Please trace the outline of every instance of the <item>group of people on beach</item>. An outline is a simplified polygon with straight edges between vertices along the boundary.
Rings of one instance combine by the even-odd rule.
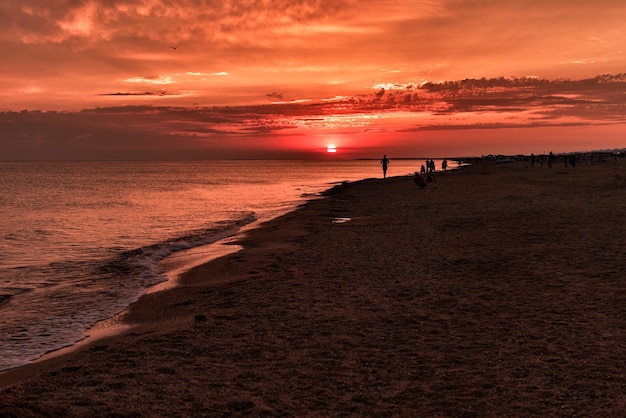
[[[543,167],[544,162],[547,158],[548,167],[551,168],[556,158],[552,151],[547,156],[543,155],[537,156],[533,153],[531,153],[530,158],[530,167],[534,168],[536,160],[538,160],[540,164],[540,167]],[[559,159],[562,159],[565,167],[571,166],[572,167],[576,167],[577,162],[583,160],[582,155],[578,154],[561,155]]]
[[[421,165],[420,172],[415,172],[414,181],[419,188],[424,188],[427,182],[431,182],[434,181],[434,174],[436,170],[436,166],[433,159],[426,159],[426,166],[423,164]],[[386,180],[387,175],[387,171],[390,161],[385,154],[380,161],[382,168],[383,172],[383,176]],[[443,159],[441,166],[441,171],[447,171],[447,159]],[[422,174],[426,175],[426,179],[422,178]]]
[[[517,160],[530,161],[530,168],[534,168],[537,162],[540,168],[544,168],[544,163],[547,163],[548,168],[550,168],[556,163],[562,163],[566,167],[570,167],[574,168],[579,164],[591,164],[604,162],[608,159],[612,159],[614,161],[618,161],[618,158],[626,158],[626,154],[623,152],[590,152],[555,154],[551,151],[547,154],[541,154],[537,155],[533,153],[528,156],[518,156]]]
[[[435,162],[431,159],[427,159],[426,162],[426,166],[422,165],[420,169],[420,173],[425,174],[430,174],[435,173],[436,169]],[[441,167],[442,171],[446,171],[447,167],[447,158],[442,161]]]
[[[423,163],[420,169],[420,173],[430,175],[434,174],[436,170],[436,166],[433,159],[426,159],[426,167]],[[383,172],[383,176],[385,179],[387,175],[387,171],[390,161],[385,154],[380,162],[382,167]],[[441,166],[441,170],[446,172],[448,163],[447,159],[443,159]]]

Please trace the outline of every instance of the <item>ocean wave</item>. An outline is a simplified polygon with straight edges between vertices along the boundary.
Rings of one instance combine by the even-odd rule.
[[[211,244],[234,235],[244,226],[257,220],[255,212],[250,212],[238,219],[218,222],[211,228],[194,230],[185,235],[135,249],[121,252],[117,257],[100,267],[100,272],[119,275],[125,277],[133,276],[137,279],[146,279],[151,281],[143,284],[149,286],[165,280],[158,267],[158,262],[176,252]]]
[[[85,338],[90,328],[98,322],[115,316],[148,291],[150,287],[168,279],[159,268],[159,262],[168,256],[180,251],[214,243],[234,235],[244,226],[256,220],[256,213],[248,212],[237,219],[215,223],[209,228],[195,230],[177,237],[131,250],[119,252],[111,257],[97,261],[79,260],[49,263],[43,266],[6,269],[20,286],[5,286],[0,289],[0,306],[3,312],[0,316],[0,334],[3,338],[0,342],[0,371],[27,363],[48,352],[71,345]]]

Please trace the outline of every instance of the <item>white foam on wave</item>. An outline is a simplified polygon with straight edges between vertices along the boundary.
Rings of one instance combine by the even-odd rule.
[[[95,332],[93,326],[118,314],[146,293],[150,287],[168,280],[168,275],[160,262],[171,255],[205,246],[235,235],[242,227],[256,221],[255,213],[249,213],[239,219],[217,223],[213,228],[193,231],[187,235],[121,253],[112,259],[98,266],[90,262],[73,262],[53,263],[45,267],[39,274],[64,275],[65,281],[42,281],[26,291],[14,292],[6,296],[12,309],[0,315],[0,334],[4,335],[0,342],[0,371],[22,366],[47,354],[73,345]],[[46,311],[42,311],[38,307],[46,305]]]

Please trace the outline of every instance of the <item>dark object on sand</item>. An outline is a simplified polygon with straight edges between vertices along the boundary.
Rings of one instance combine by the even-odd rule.
[[[415,184],[421,188],[425,188],[426,186],[426,182],[422,176],[417,172],[415,172],[414,179]]]
[[[201,314],[197,314],[196,316],[195,314],[195,321],[202,322],[207,320],[207,319],[206,315]]]

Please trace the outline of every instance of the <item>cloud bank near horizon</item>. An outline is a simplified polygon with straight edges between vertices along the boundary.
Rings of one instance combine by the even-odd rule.
[[[376,92],[352,96],[340,96],[313,102],[276,102],[272,105],[195,107],[149,106],[143,105],[86,109],[79,112],[29,111],[0,113],[0,150],[6,159],[121,159],[204,158],[267,158],[273,156],[306,156],[326,146],[327,138],[337,138],[339,142],[365,153],[411,135],[439,135],[446,132],[451,135],[462,135],[464,131],[586,127],[595,128],[608,127],[622,133],[626,133],[626,74],[617,74],[579,80],[546,80],[530,78],[467,79],[453,82],[381,86]],[[600,140],[596,148],[605,148],[622,140],[616,136],[604,145]]]

